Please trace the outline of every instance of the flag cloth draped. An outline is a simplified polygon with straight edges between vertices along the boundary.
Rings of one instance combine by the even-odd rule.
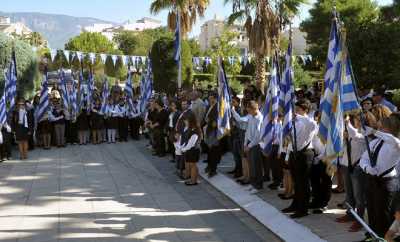
[[[8,108],[7,117],[11,113],[15,106],[16,93],[17,87],[16,89],[17,81],[17,69],[16,63],[15,52],[13,51],[10,64],[9,63],[9,67],[6,72],[5,85],[5,97],[6,105],[8,102]]]
[[[280,93],[283,100],[283,105],[282,109],[284,116],[283,121],[283,125],[282,136],[284,140],[290,133],[292,129],[293,125],[293,115],[294,109],[293,111],[294,103],[294,87],[293,82],[294,74],[292,64],[292,44],[290,40],[289,44],[285,59],[285,69],[282,78],[281,85],[281,89]]]
[[[217,106],[218,110],[217,129],[218,129],[217,134],[217,138],[220,139],[226,135],[231,129],[230,124],[230,120],[232,115],[231,112],[231,103],[230,88],[226,76],[223,64],[222,58],[219,59],[218,80],[218,102]]]
[[[128,75],[124,90],[125,90],[128,103],[129,110],[132,111],[133,111],[134,107],[133,106],[133,87],[132,83],[131,72],[129,72]]]
[[[49,106],[48,84],[47,78],[47,74],[46,73],[43,77],[42,85],[41,89],[39,102],[38,106],[36,110],[35,117],[36,122],[34,123],[38,124],[42,119],[45,114],[48,110]]]
[[[59,76],[61,87],[62,97],[63,101],[63,105],[65,109],[69,110],[69,104],[70,106],[69,99],[69,95],[68,95],[66,82],[65,73],[62,69],[59,74]]]
[[[71,115],[74,120],[77,116],[78,112],[77,95],[77,90],[76,83],[73,81],[71,84],[70,89],[68,89],[69,100],[71,107]]]
[[[153,84],[152,75],[152,70],[151,63],[150,59],[148,59],[146,71],[146,73],[144,73],[142,77],[140,91],[141,89],[140,108],[140,112],[144,113],[146,109],[147,104],[150,99],[152,95]]]
[[[264,149],[263,149],[265,153],[269,153],[271,151],[273,142],[277,134],[275,129],[278,121],[279,97],[279,86],[280,81],[278,57],[278,53],[275,53],[272,64],[271,75],[266,96],[265,106],[263,112],[263,121],[261,129],[261,139],[264,144]]]
[[[338,156],[339,156],[343,153],[344,127],[344,116],[345,112],[350,112],[360,108],[355,90],[355,87],[352,73],[350,60],[348,56],[345,40],[339,31],[339,27],[337,17],[332,22],[331,34],[328,52],[327,70],[326,70],[323,95],[321,101],[321,119],[318,134],[324,144],[326,144],[325,155],[325,160],[336,162]]]
[[[176,22],[175,37],[174,44],[175,48],[174,59],[176,62],[180,62],[181,60],[181,26],[180,15],[179,11],[177,11],[176,18]]]
[[[3,95],[0,100],[0,125],[2,125],[6,124],[7,120],[6,104],[5,97],[4,95]]]
[[[101,113],[104,114],[106,113],[107,103],[109,96],[109,90],[108,81],[106,78],[103,83],[102,92],[102,100]]]

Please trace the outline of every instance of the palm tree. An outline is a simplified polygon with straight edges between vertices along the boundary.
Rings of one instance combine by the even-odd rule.
[[[262,91],[264,90],[264,86],[266,74],[265,67],[265,57],[270,56],[273,51],[278,49],[280,44],[281,34],[290,23],[293,16],[297,15],[299,11],[300,5],[307,2],[307,0],[225,0],[225,4],[232,3],[233,11],[228,20],[229,25],[238,20],[246,20],[244,25],[249,39],[249,50],[254,53],[255,57],[256,73],[256,77],[255,77],[258,88]]]
[[[33,32],[26,36],[26,40],[28,41],[30,45],[37,47],[47,47],[47,42],[39,32]]]
[[[168,19],[168,27],[173,31],[176,27],[176,22],[177,10],[180,14],[181,28],[182,35],[185,36],[191,31],[194,24],[195,24],[198,17],[204,17],[204,13],[210,2],[209,0],[155,0],[151,3],[150,12],[153,14],[157,14],[163,10],[169,10]]]

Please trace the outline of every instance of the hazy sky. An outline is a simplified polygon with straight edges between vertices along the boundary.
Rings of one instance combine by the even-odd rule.
[[[63,14],[74,16],[87,17],[91,17],[118,22],[122,22],[128,20],[135,20],[145,16],[152,17],[166,22],[166,11],[155,16],[150,16],[149,7],[152,0],[2,0],[1,11],[12,12],[37,12]],[[224,6],[223,0],[211,0],[211,4],[207,10],[205,18],[198,21],[193,31],[192,35],[198,35],[200,31],[200,27],[203,22],[212,18],[216,15],[220,17],[225,17],[229,15],[231,10],[231,5]],[[300,21],[308,16],[308,11],[311,7],[311,3],[302,7],[300,16],[295,21],[294,25],[298,25]],[[378,4],[383,5],[391,3],[393,0],[377,0]],[[312,3],[317,0],[311,0],[308,2]]]

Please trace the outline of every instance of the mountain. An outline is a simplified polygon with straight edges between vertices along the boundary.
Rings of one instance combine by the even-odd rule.
[[[10,17],[12,22],[22,22],[32,30],[41,33],[48,41],[51,48],[63,49],[66,42],[71,38],[75,36],[80,34],[82,27],[98,23],[115,24],[115,23],[108,21],[93,18],[81,17],[74,17],[65,15],[51,14],[38,13],[30,12],[16,12],[14,13],[0,12],[0,16],[6,16]]]

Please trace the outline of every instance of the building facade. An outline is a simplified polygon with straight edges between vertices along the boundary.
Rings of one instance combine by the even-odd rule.
[[[24,36],[28,36],[34,32],[30,29],[24,24],[20,22],[12,23],[9,17],[1,16],[0,17],[0,32],[4,33],[8,36],[12,36],[11,37],[16,35],[26,37]]]
[[[224,20],[219,18],[215,15],[213,19],[206,22],[201,26],[201,30],[199,38],[200,50],[204,51],[210,48],[214,39],[220,37],[224,31],[226,29],[233,32],[238,33],[237,38],[233,41],[232,41],[234,45],[240,48],[242,56],[248,53],[249,46],[249,42],[247,37],[246,32],[243,27],[239,25],[227,26]]]

